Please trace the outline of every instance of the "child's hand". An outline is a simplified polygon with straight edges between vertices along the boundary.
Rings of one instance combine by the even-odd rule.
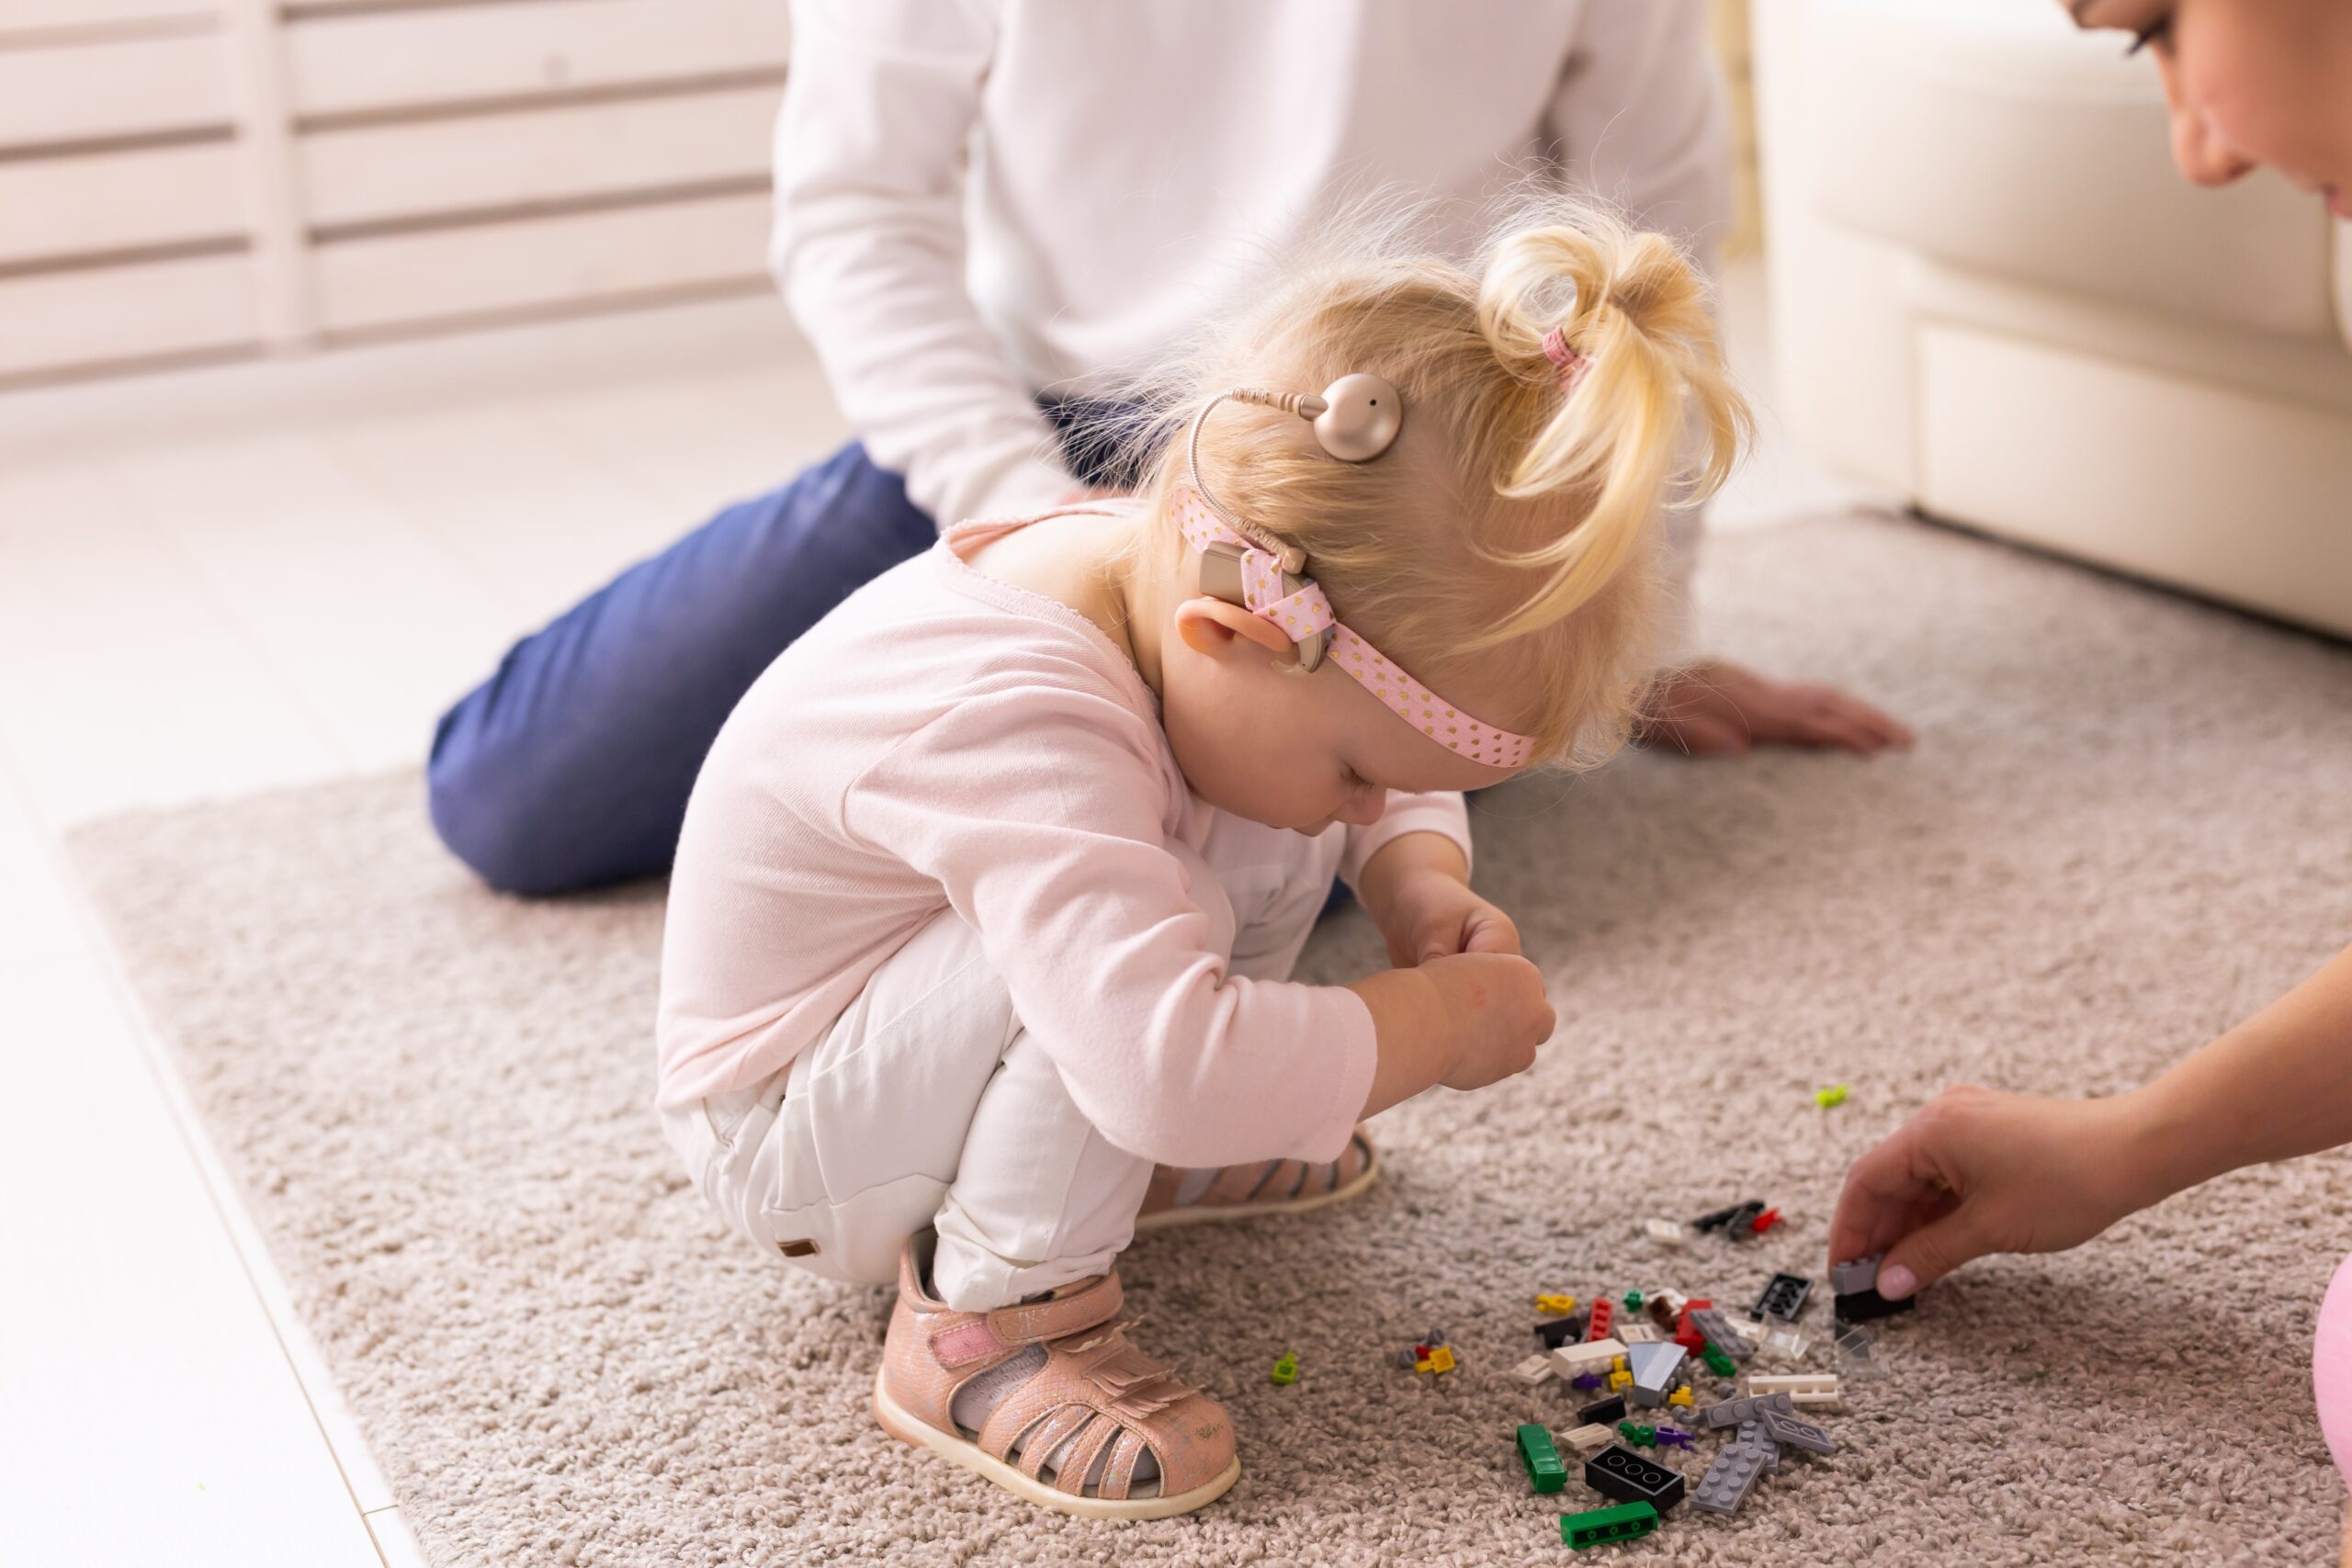
[[[1373,1082],[1362,1114],[1367,1118],[1440,1082],[1457,1090],[1482,1088],[1532,1066],[1537,1048],[1551,1036],[1556,1021],[1538,969],[1516,953],[1479,952],[1434,956],[1417,965],[1384,971],[1351,985],[1374,1017],[1378,1054]]]
[[[1458,875],[1438,869],[1421,869],[1399,880],[1391,892],[1382,922],[1391,964],[1408,968],[1439,957],[1462,953],[1521,954],[1521,949],[1514,922],[1497,907],[1473,891]]]
[[[1436,1080],[1458,1091],[1482,1088],[1527,1069],[1557,1024],[1539,969],[1515,953],[1465,953],[1430,958],[1418,968],[1435,986],[1456,1045],[1451,1068]]]
[[[1889,1299],[1907,1296],[1969,1260],[1989,1253],[2060,1251],[2089,1239],[2150,1199],[2129,1100],[2057,1100],[1964,1087],[1947,1090],[1855,1162],[1847,1176],[1829,1233],[1829,1257],[1835,1262],[1883,1252],[1878,1291]]]
[[[1443,835],[1416,831],[1393,840],[1372,858],[1358,884],[1359,893],[1385,934],[1393,969],[1353,984],[1374,1015],[1380,1055],[1363,1114],[1368,1117],[1436,1083],[1461,1090],[1481,1088],[1526,1069],[1557,1023],[1540,972],[1520,953],[1518,932],[1508,916],[1469,889],[1462,851]]]

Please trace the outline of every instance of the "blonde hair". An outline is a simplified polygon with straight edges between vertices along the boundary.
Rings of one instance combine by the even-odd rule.
[[[1589,765],[1621,745],[1648,676],[1655,640],[1654,522],[1662,501],[1694,504],[1724,482],[1749,430],[1749,413],[1722,365],[1702,276],[1681,248],[1589,202],[1556,197],[1515,199],[1484,247],[1478,274],[1410,250],[1409,227],[1392,213],[1338,228],[1346,238],[1318,257],[1286,259],[1279,283],[1160,382],[1148,491],[1165,520],[1170,491],[1184,479],[1184,426],[1210,396],[1236,384],[1313,392],[1350,371],[1370,371],[1397,387],[1406,412],[1400,437],[1385,456],[1358,465],[1332,459],[1295,416],[1227,401],[1202,432],[1201,469],[1226,510],[1261,539],[1300,548],[1338,614],[1426,684],[1452,695],[1475,673],[1491,687],[1497,660],[1510,660],[1508,684],[1530,694],[1530,716],[1480,715],[1531,735],[1539,759]],[[1544,341],[1555,327],[1585,362],[1566,389]]]

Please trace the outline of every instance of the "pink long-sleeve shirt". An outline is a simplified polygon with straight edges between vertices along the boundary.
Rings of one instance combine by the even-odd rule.
[[[669,897],[658,1026],[661,1103],[672,1107],[763,1082],[821,1036],[884,961],[937,913],[951,908],[978,931],[1025,1028],[1052,1057],[1077,1104],[1116,1146],[1164,1164],[1204,1167],[1275,1156],[1337,1158],[1370,1090],[1376,1044],[1369,1009],[1349,989],[1229,976],[1172,845],[1202,846],[1216,811],[1191,792],[1163,737],[1157,698],[1109,637],[1074,610],[974,570],[962,556],[1019,523],[966,524],[854,594],[778,658],[741,700],[706,760],[686,814]],[[1408,831],[1437,830],[1470,849],[1459,795],[1392,795],[1382,818],[1348,834],[1341,873],[1352,882],[1377,849]]]

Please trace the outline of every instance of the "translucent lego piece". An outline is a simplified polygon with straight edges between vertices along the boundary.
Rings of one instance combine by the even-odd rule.
[[[1847,1324],[1840,1326],[1834,1341],[1835,1360],[1840,1376],[1857,1380],[1879,1379],[1888,1375],[1884,1360],[1877,1347],[1877,1337],[1857,1325]]]

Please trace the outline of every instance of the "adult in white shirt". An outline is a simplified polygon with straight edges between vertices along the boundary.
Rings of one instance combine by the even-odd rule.
[[[778,490],[729,509],[509,650],[496,673],[443,716],[428,769],[433,818],[447,844],[495,886],[526,893],[568,890],[657,872],[669,863],[695,773],[727,713],[774,657],[855,587],[933,543],[939,524],[1041,510],[1079,488],[1118,484],[1118,451],[1100,436],[1101,400],[1165,352],[1261,258],[1363,192],[1391,188],[1475,214],[1479,197],[1527,173],[1591,187],[1708,256],[1729,211],[1726,120],[1697,0],[794,0],[794,62],[777,128],[775,273],[860,440]],[[1872,750],[1908,739],[1901,727],[1857,699],[1690,656],[1686,616],[1668,653],[1685,671],[1662,687],[1651,735],[1692,752],[1740,750],[1753,739]],[[1687,577],[1688,529],[1668,548]]]

